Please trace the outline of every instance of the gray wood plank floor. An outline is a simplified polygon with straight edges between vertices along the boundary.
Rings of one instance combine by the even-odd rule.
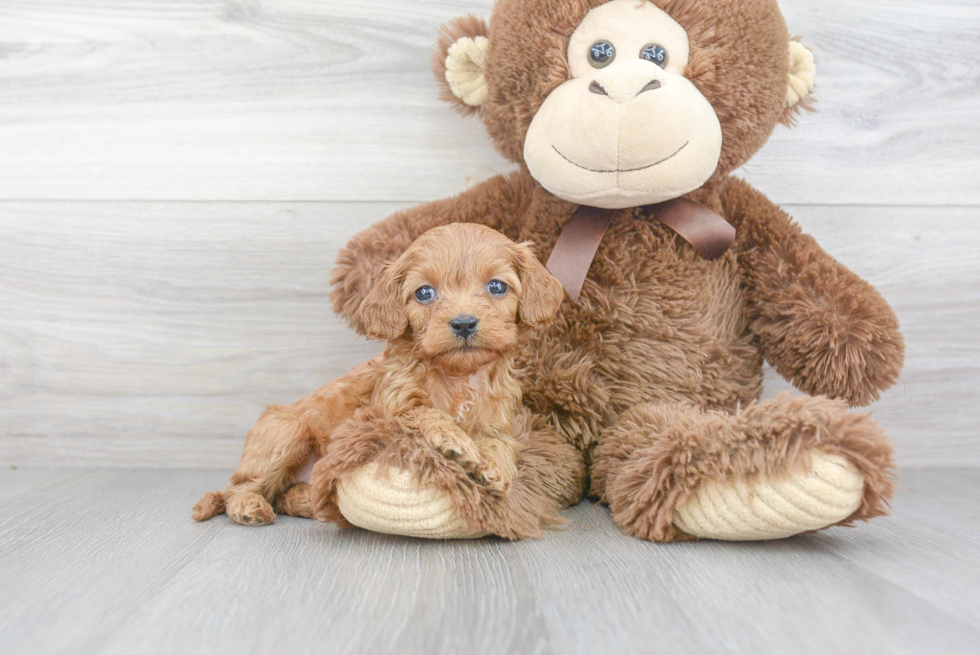
[[[76,653],[363,653],[975,653],[980,637],[980,518],[974,506],[980,483],[979,471],[908,471],[903,478],[892,516],[852,530],[835,529],[782,541],[752,544],[700,543],[657,545],[623,536],[603,508],[586,502],[564,513],[570,524],[538,541],[427,542],[385,536],[287,517],[266,528],[242,528],[221,517],[203,524],[192,523],[188,509],[201,492],[224,483],[226,471],[10,469],[0,472],[0,653]]]

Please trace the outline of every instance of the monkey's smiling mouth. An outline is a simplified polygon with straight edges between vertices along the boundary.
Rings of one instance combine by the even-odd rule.
[[[642,171],[654,167],[671,159],[678,154],[689,145],[690,141],[686,142],[672,154],[663,159],[648,165],[640,167],[628,169],[592,169],[578,164],[567,157],[552,144],[553,150],[569,163],[577,167],[591,172],[602,173],[625,173]]]

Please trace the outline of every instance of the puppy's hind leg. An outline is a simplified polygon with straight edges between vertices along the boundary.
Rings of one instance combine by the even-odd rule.
[[[310,484],[305,482],[292,485],[289,489],[276,500],[275,507],[277,512],[291,516],[306,518],[313,518],[313,513],[311,501]]]
[[[314,435],[307,422],[288,408],[282,407],[269,407],[259,419],[248,435],[239,468],[231,477],[232,484],[224,494],[224,509],[232,520],[245,525],[265,525],[273,522],[276,517],[272,504],[289,486],[297,470],[301,467],[315,447]]]
[[[209,519],[216,515],[225,512],[225,502],[224,493],[219,491],[206,493],[194,506],[192,516],[195,521],[204,521]]]

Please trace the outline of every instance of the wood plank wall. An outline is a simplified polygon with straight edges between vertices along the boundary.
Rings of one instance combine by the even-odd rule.
[[[265,403],[291,401],[378,351],[378,345],[360,340],[329,311],[327,277],[338,248],[354,233],[401,207],[453,194],[510,166],[490,146],[478,121],[460,118],[437,99],[427,60],[437,25],[458,14],[489,14],[491,0],[345,0],[127,0],[0,0],[0,465],[235,466],[244,434]],[[898,312],[909,344],[903,380],[876,405],[876,416],[893,436],[902,466],[980,466],[980,260],[980,7],[975,0],[826,0],[782,0],[787,23],[814,51],[818,67],[818,113],[804,116],[795,130],[781,129],[740,174],[789,210],[834,255],[878,286]],[[788,386],[770,374],[767,397]]]

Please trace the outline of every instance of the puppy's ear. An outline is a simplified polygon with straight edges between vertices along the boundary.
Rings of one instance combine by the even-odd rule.
[[[547,326],[555,316],[564,297],[564,291],[560,283],[537,258],[530,243],[523,243],[516,246],[518,261],[519,275],[521,279],[522,293],[519,305],[520,320],[527,325],[533,327]]]
[[[400,297],[401,285],[402,258],[387,266],[376,283],[362,302],[357,313],[365,335],[370,339],[392,340],[404,333],[407,328],[407,321],[404,304]]]

